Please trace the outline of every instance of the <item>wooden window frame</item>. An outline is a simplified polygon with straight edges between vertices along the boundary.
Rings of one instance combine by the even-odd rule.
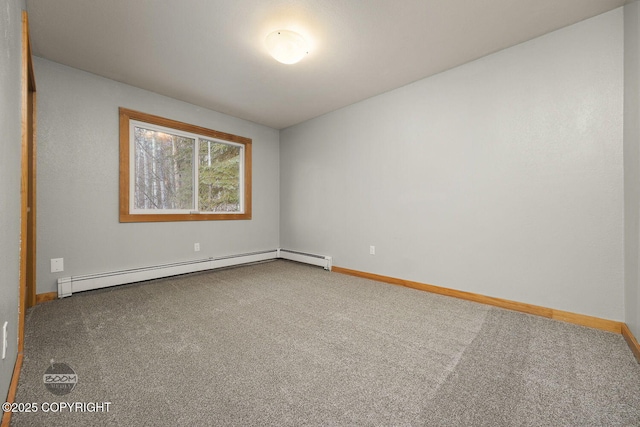
[[[252,158],[251,151],[252,143],[251,139],[173,120],[120,107],[119,112],[120,152],[120,174],[119,178],[120,204],[120,223],[141,222],[205,221],[218,220],[250,220],[252,213]],[[240,213],[230,213],[226,212],[218,213],[150,213],[139,214],[130,212],[130,155],[130,124],[132,120],[182,131],[243,145],[244,149],[244,176],[243,203],[244,211]]]

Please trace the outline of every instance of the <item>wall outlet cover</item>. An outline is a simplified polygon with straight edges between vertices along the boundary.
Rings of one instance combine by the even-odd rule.
[[[51,259],[51,271],[52,273],[64,271],[63,258],[59,258],[55,259]]]

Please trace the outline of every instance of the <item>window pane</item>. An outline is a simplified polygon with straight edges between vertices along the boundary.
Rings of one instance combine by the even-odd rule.
[[[134,126],[135,148],[135,186],[134,205],[135,209],[178,209],[193,210],[193,154],[195,139],[188,138]]]
[[[240,190],[241,180],[240,173],[241,147],[204,139],[200,139],[199,154],[199,211],[204,212],[240,212]]]

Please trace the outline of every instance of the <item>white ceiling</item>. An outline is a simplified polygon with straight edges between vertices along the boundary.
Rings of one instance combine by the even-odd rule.
[[[33,53],[41,57],[197,105],[276,128],[281,129],[434,74],[623,5],[625,0],[58,0],[27,0]],[[307,37],[312,46],[309,55],[296,65],[283,65],[272,59],[266,51],[263,40],[270,31],[283,28],[295,30]]]

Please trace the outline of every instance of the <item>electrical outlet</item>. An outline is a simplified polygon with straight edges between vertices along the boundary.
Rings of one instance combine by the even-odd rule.
[[[8,321],[5,321],[3,325],[2,332],[2,359],[6,359],[6,354],[8,343],[7,329],[8,325]]]
[[[370,252],[369,250],[370,255],[375,255],[375,246],[370,246]]]
[[[59,272],[63,272],[64,271],[63,258],[59,258],[57,259],[51,259],[51,273]]]
[[[198,243],[194,243],[194,251],[196,252],[200,251],[200,244]]]

